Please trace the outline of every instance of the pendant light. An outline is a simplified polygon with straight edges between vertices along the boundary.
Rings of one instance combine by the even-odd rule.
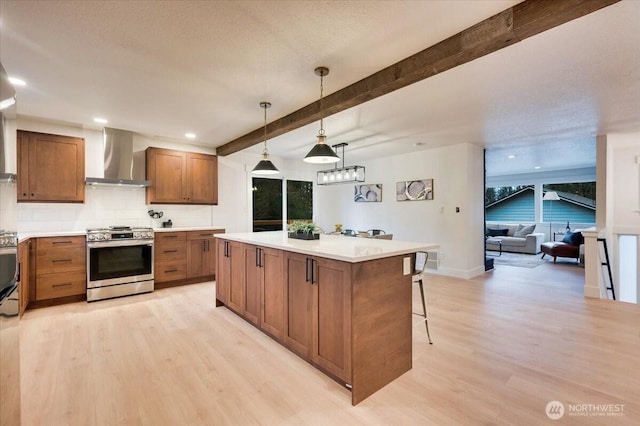
[[[264,175],[278,174],[279,170],[275,166],[269,159],[269,156],[267,148],[267,108],[271,108],[271,103],[267,102],[261,102],[260,105],[264,110],[264,140],[263,159],[256,165],[252,171],[253,174]]]
[[[305,157],[303,161],[310,163],[322,164],[331,163],[336,163],[340,161],[340,159],[333,149],[328,145],[326,143],[326,136],[323,127],[323,77],[329,74],[329,69],[325,67],[318,67],[313,71],[321,77],[320,92],[320,129],[317,136],[318,142]]]

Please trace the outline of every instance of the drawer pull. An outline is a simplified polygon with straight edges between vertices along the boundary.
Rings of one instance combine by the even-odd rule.
[[[56,241],[52,242],[53,244],[54,245],[67,244],[71,244],[74,242],[70,241]]]
[[[167,253],[173,253],[178,252],[177,248],[176,250],[165,250],[162,252]]]
[[[178,272],[178,269],[169,269],[171,270],[166,270],[164,271],[165,273]]]
[[[54,263],[65,262],[70,262],[73,260],[71,259],[55,259],[51,261]]]
[[[161,238],[164,238],[166,239],[171,238],[176,238],[179,236],[175,235],[166,235]]]
[[[70,286],[73,284],[70,282],[65,282],[67,283],[53,284],[52,286],[53,288],[60,287]]]

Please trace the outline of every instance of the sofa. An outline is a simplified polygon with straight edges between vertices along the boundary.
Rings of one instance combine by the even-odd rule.
[[[535,224],[528,225],[518,224],[487,224],[485,232],[485,244],[486,250],[500,251],[500,241],[502,244],[501,252],[507,252],[531,254],[536,254],[540,253],[540,248],[545,239],[545,233],[535,233]]]

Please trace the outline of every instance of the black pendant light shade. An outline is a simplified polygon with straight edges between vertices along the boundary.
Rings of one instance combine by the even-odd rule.
[[[318,135],[318,142],[309,152],[304,159],[305,162],[318,164],[335,163],[339,161],[340,159],[333,149],[328,145],[326,143],[326,135]]]
[[[325,67],[318,67],[313,71],[321,78],[320,93],[320,129],[317,137],[319,142],[310,150],[303,160],[308,163],[322,164],[331,163],[336,163],[340,161],[340,159],[333,149],[328,145],[326,143],[326,137],[323,125],[323,104],[322,106],[323,98],[323,77],[329,74],[329,69]]]
[[[264,110],[264,142],[263,159],[253,168],[252,172],[253,174],[264,175],[278,174],[279,170],[275,166],[269,159],[269,156],[267,148],[267,123],[266,110],[272,105],[268,102],[261,102],[260,105]]]
[[[266,175],[274,174],[278,174],[279,170],[275,166],[269,159],[267,154],[263,154],[264,158],[256,165],[252,171],[253,174]]]

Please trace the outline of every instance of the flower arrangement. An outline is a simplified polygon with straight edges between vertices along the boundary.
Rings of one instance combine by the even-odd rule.
[[[335,223],[335,232],[342,232],[342,225],[341,223],[337,223],[336,225]]]

